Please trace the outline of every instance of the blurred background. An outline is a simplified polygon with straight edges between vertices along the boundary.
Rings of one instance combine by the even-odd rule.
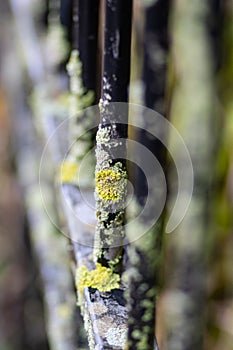
[[[71,1],[62,1],[62,11],[57,13],[58,1],[20,0],[0,1],[0,190],[0,350],[41,349],[49,349],[55,336],[50,326],[54,319],[48,314],[50,297],[46,291],[46,281],[40,255],[41,250],[31,228],[37,219],[33,211],[33,219],[30,209],[30,202],[28,188],[37,181],[33,160],[41,151],[41,141],[34,143],[30,139],[39,138],[41,125],[32,96],[39,89],[38,103],[49,103],[41,98],[44,90],[56,104],[58,98],[63,92],[68,90],[68,79],[65,68],[70,53],[71,37]],[[207,139],[204,145],[213,147],[212,158],[208,160],[208,169],[204,179],[213,179],[209,190],[206,208],[208,221],[204,243],[205,248],[205,273],[202,277],[205,281],[205,306],[204,349],[220,350],[233,350],[233,344],[233,80],[233,4],[232,0],[210,2],[212,12],[207,15],[208,39],[203,26],[201,11],[205,12],[205,1],[196,3],[201,6],[201,10],[188,5],[186,1],[174,1],[165,3],[168,14],[168,44],[160,43],[166,54],[166,84],[162,84],[162,90],[158,94],[160,99],[152,106],[166,115],[178,129],[191,150],[191,154],[197,161],[196,165],[201,167],[198,156],[203,150],[192,144],[192,136],[200,134],[208,127]],[[143,85],[141,81],[143,56],[142,49],[145,41],[143,27],[147,9],[153,5],[153,1],[134,1],[134,12],[131,69],[131,101],[143,104]],[[180,257],[179,242],[167,236],[164,240],[164,259],[162,277],[161,297],[158,303],[158,319],[163,320],[167,303],[167,294],[177,286],[183,270],[179,270],[180,261],[183,269],[186,260]],[[162,350],[164,342],[167,324],[162,322],[157,324],[158,339]],[[70,303],[74,308],[75,300],[69,269],[69,261],[63,263],[68,269],[64,272],[73,298]],[[203,115],[198,115],[199,110],[196,105],[204,106],[200,113],[207,110],[212,119],[206,119]],[[190,125],[184,121],[185,114],[194,115],[194,123]],[[55,272],[60,271],[57,257],[52,257],[56,264]],[[47,245],[49,253],[42,256],[42,260],[50,259],[50,249]],[[99,39],[99,54],[101,57],[102,39]],[[196,52],[195,47],[201,51],[192,57],[188,53]],[[67,241],[61,254],[68,252]],[[75,325],[71,337],[75,338]],[[44,244],[55,244],[48,240]],[[206,51],[201,48],[210,45]],[[102,9],[104,1],[99,1]],[[201,93],[194,94],[199,88]],[[34,113],[34,125],[31,121]],[[177,350],[170,345],[169,349]],[[189,40],[186,36],[190,32]],[[200,81],[195,80],[196,75]],[[207,125],[211,120],[211,126]]]
[[[6,84],[7,77],[10,73],[7,66],[7,58],[12,50],[10,47],[16,44],[16,32],[14,28],[12,13],[9,2],[4,0],[0,5],[0,21],[1,25],[0,36],[0,140],[0,185],[1,189],[0,202],[0,315],[0,350],[21,349],[48,349],[43,312],[41,282],[39,277],[34,255],[30,241],[22,189],[17,178],[15,156],[16,158],[14,127],[14,114],[8,88]],[[22,69],[15,56],[15,64],[19,70]],[[17,76],[12,79],[17,79]]]

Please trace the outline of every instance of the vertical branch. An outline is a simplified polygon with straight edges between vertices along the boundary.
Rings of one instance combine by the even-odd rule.
[[[79,108],[84,108],[92,104],[93,100],[93,94],[96,95],[97,91],[96,77],[97,75],[97,48],[98,26],[98,22],[99,0],[89,1],[91,0],[73,0],[73,6],[72,19],[73,23],[72,32],[72,50],[69,65],[68,63],[67,69],[72,81],[76,81],[76,84],[71,82],[71,93],[77,95],[77,112]]]
[[[78,50],[79,48],[79,0],[73,0],[72,18],[72,49],[74,50]]]
[[[87,107],[91,106],[95,101],[97,94],[97,85],[96,81],[97,71],[97,47],[98,25],[98,17],[99,1],[81,0],[73,0],[73,13],[72,17],[73,21],[73,33],[72,44],[73,48],[67,68],[68,73],[70,77],[70,117],[72,117],[71,124],[71,141],[80,139],[78,143],[76,142],[70,153],[70,157],[75,159],[76,161],[80,161],[88,152],[93,146],[94,140],[94,130],[88,130],[89,125],[92,126],[92,119],[94,116],[87,115],[83,110]],[[93,177],[93,173],[91,174],[85,174]]]
[[[96,92],[97,78],[97,46],[98,26],[99,4],[99,0],[79,0],[79,11],[80,15],[79,20],[79,39],[80,55],[80,59],[82,63],[82,76],[84,88],[88,91],[91,90]],[[95,96],[96,99],[96,93]]]
[[[210,195],[213,175],[215,166],[213,149],[216,144],[216,122],[215,103],[216,99],[214,81],[215,56],[213,51],[209,25],[212,19],[210,15],[212,10],[213,2],[194,1],[196,2],[175,1],[171,25],[172,38],[173,42],[172,47],[173,61],[176,78],[176,83],[171,105],[171,119],[175,126],[179,124],[179,130],[189,150],[193,165],[194,181],[193,196],[188,210],[182,222],[169,238],[171,244],[170,249],[172,255],[168,267],[167,285],[168,289],[165,299],[165,307],[166,349],[192,350],[197,349],[202,349],[205,305],[205,289],[206,257],[207,253],[206,246],[208,234],[210,230],[210,217],[209,210],[211,206],[211,199]],[[173,144],[175,150],[181,166],[184,164],[180,150]],[[189,170],[183,167],[183,182],[188,183]],[[170,199],[174,199],[177,195],[172,187]],[[174,174],[170,181],[175,181]],[[181,194],[185,198],[187,192]]]
[[[64,7],[61,9],[61,0],[49,0],[48,5],[48,22],[47,45],[47,62],[49,70],[51,73],[55,72],[63,62],[67,59],[68,45],[66,31],[65,27],[61,24],[62,10],[64,11]]]
[[[144,53],[143,76],[144,86],[145,84],[144,99],[145,105],[164,115],[166,110],[165,105],[165,97],[164,99],[165,91],[166,77],[168,42],[168,33],[167,31],[169,6],[170,0],[162,1],[160,0],[155,2],[155,4],[146,8],[145,13],[144,43]]]
[[[102,90],[100,105],[101,122],[97,134],[96,163],[96,202],[97,224],[95,240],[95,257],[98,262],[105,266],[119,266],[122,256],[122,249],[124,234],[124,209],[126,193],[126,163],[125,159],[126,155],[125,140],[127,137],[127,110],[120,115],[115,111],[115,105],[111,105],[111,102],[128,102],[128,90],[130,70],[131,21],[132,5],[132,1],[114,0],[105,2],[105,23],[104,60]]]
[[[220,32],[221,36],[219,39],[220,47],[220,62],[218,75],[219,98],[221,105],[221,118],[218,130],[219,142],[220,147],[216,153],[216,178],[213,201],[213,217],[212,224],[213,230],[209,238],[211,245],[211,254],[209,263],[210,269],[209,273],[214,281],[210,293],[210,299],[208,303],[208,327],[207,331],[209,340],[206,348],[218,349],[220,341],[224,348],[231,347],[232,339],[228,341],[227,334],[216,316],[216,310],[220,305],[221,309],[222,320],[229,310],[228,300],[232,300],[233,292],[233,275],[230,267],[233,267],[233,257],[232,253],[233,247],[232,235],[233,223],[233,156],[233,75],[233,1],[224,0],[220,2],[221,6],[217,13],[223,14],[220,22],[218,17],[217,24],[221,23]],[[216,326],[221,329],[216,340],[216,336],[211,330]]]
[[[128,248],[129,258],[126,275],[129,281],[128,302],[129,316],[128,349],[153,349],[155,338],[155,304],[156,290],[158,289],[160,270],[161,244],[163,228],[163,218],[161,217],[155,225],[146,233],[148,214],[140,214],[137,220],[137,231],[144,228],[145,234],[136,241],[132,239],[136,227],[129,227],[127,231],[127,236],[130,243]],[[168,20],[169,0],[165,1],[157,1],[153,6],[148,6],[145,10],[144,47],[143,72],[144,92],[144,105],[164,114],[165,112],[165,91],[167,60],[168,42],[168,37],[167,28]],[[150,217],[154,216],[156,212],[157,202],[159,206],[159,196],[156,192],[156,181],[159,176],[156,172],[145,174],[151,178],[146,178],[141,169],[137,168],[135,179],[135,204],[139,213],[141,213],[145,205],[148,196],[153,198],[153,208],[150,208]],[[143,116],[142,128],[137,131],[137,141],[151,151],[159,162],[163,169],[165,165],[165,149],[160,140],[150,136],[146,116]],[[150,128],[157,127],[153,125],[153,120],[150,120]],[[143,159],[143,154],[139,154],[139,158]],[[129,216],[131,209],[129,206]]]
[[[60,0],[60,21],[62,26],[64,27],[67,41],[70,43],[71,43],[72,31],[72,0]],[[66,62],[68,58],[69,57],[66,57]]]

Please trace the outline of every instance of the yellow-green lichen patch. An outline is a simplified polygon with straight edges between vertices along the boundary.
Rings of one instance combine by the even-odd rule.
[[[76,286],[79,293],[83,293],[84,288],[86,287],[90,287],[98,289],[101,292],[108,292],[119,287],[120,276],[112,271],[112,269],[108,268],[105,267],[98,263],[96,265],[96,269],[89,271],[87,267],[86,266],[82,266],[78,268],[76,278]]]
[[[60,171],[60,182],[63,183],[76,183],[77,181],[78,164],[74,162],[69,161],[65,161],[61,164]]]
[[[96,178],[95,176],[96,184],[96,191],[101,199],[104,200],[110,200],[117,201],[122,198],[122,196],[124,193],[126,185],[126,172],[120,167],[114,168],[116,167],[112,167],[112,168],[105,169],[99,170],[101,171],[96,172]]]

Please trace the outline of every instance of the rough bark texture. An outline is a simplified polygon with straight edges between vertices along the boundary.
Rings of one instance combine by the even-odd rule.
[[[97,224],[95,242],[95,252],[96,260],[105,266],[115,265],[115,268],[119,270],[120,262],[122,258],[122,247],[124,235],[124,206],[126,195],[126,163],[125,140],[127,136],[127,112],[122,115],[118,115],[110,103],[113,102],[127,102],[128,98],[128,91],[130,67],[131,18],[132,6],[132,1],[106,1],[105,12],[105,25],[104,58],[102,89],[102,93],[100,103],[100,113],[101,119],[97,136],[96,161],[96,200]],[[122,120],[125,124],[121,124]]]

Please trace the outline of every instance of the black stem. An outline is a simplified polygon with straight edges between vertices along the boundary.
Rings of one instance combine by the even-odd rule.
[[[128,0],[125,1],[121,0],[106,1],[105,12],[105,32],[104,37],[105,41],[104,48],[104,77],[106,77],[111,88],[111,93],[103,80],[102,91],[102,98],[104,99],[106,94],[110,93],[111,97],[111,102],[127,102],[128,98],[128,91],[130,68],[130,56],[131,34],[131,23],[132,1]]]
[[[65,27],[66,31],[66,37],[68,42],[71,43],[72,31],[72,0],[60,0],[60,17],[61,25]]]
[[[132,20],[132,0],[105,1],[105,22],[103,76],[100,109],[101,123],[97,135],[97,143],[96,186],[100,185],[102,180],[103,192],[105,191],[105,199],[96,189],[96,207],[98,220],[95,239],[96,255],[97,261],[106,266],[110,266],[113,261],[115,262],[115,270],[119,272],[122,259],[122,250],[124,235],[124,206],[126,194],[126,147],[124,142],[127,137],[127,127],[128,117],[126,108],[121,114],[117,113],[115,106],[110,102],[127,102],[130,73],[131,26]],[[113,188],[115,192],[116,198],[112,199],[113,192]],[[109,170],[112,171],[111,175],[107,175]],[[116,177],[114,180],[114,173]]]
[[[98,22],[99,0],[79,0],[79,43],[80,59],[82,63],[82,72],[83,84],[86,90],[96,90],[97,80],[97,54]]]
[[[73,7],[72,16],[72,49],[77,50],[79,49],[79,0],[73,0],[72,7]]]

